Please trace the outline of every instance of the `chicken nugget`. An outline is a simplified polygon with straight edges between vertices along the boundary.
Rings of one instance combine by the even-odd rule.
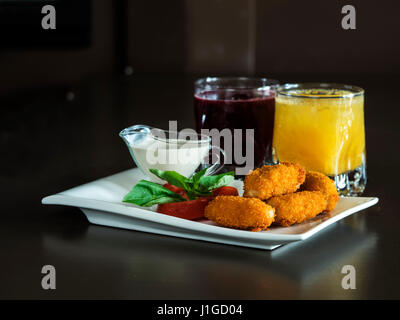
[[[266,201],[270,205],[275,209],[275,217],[274,224],[286,227],[296,223],[300,223],[309,219],[313,218],[326,209],[327,205],[327,200],[324,194],[318,191],[301,191],[295,193],[273,197]]]
[[[240,229],[246,229],[252,231],[258,231],[263,230],[270,226],[274,219],[274,209],[260,200],[255,198],[245,198],[238,196],[218,196],[206,206],[204,214],[206,218],[215,222],[222,226]]]
[[[266,200],[273,196],[277,196],[289,193],[292,193],[296,191],[304,181],[306,172],[304,168],[298,164],[282,162],[280,165],[266,165],[253,171],[245,177],[244,184],[244,197],[254,197],[262,200]]]
[[[336,207],[339,197],[334,181],[327,176],[319,172],[311,171],[307,171],[305,182],[301,185],[300,190],[309,191],[319,191],[325,194],[326,198],[327,196],[328,204],[326,211],[328,212],[332,211]]]

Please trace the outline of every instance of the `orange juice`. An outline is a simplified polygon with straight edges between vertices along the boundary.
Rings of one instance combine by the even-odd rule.
[[[299,162],[309,170],[322,172],[330,176],[337,176],[353,170],[365,164],[364,100],[363,92],[356,94],[349,90],[316,88],[312,89],[298,89],[288,90],[277,94],[274,129],[273,144],[275,156],[281,161]]]

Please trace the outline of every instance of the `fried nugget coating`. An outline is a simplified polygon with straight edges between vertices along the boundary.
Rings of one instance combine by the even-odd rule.
[[[309,219],[313,218],[326,209],[327,205],[327,200],[324,194],[318,191],[301,191],[295,193],[273,197],[266,201],[270,205],[275,209],[275,219],[274,224],[286,227],[296,223],[300,223]]]
[[[311,171],[307,171],[305,182],[301,185],[300,190],[309,191],[319,191],[325,194],[326,198],[327,196],[328,204],[326,210],[328,212],[332,211],[336,207],[339,197],[334,181],[327,176],[319,172]]]
[[[277,196],[295,192],[300,186],[304,182],[306,173],[305,169],[301,166],[299,164],[283,162],[278,165],[266,165],[253,171],[245,177],[244,184],[244,197],[254,197],[262,200],[266,200],[273,196]]]
[[[238,196],[218,196],[208,204],[205,209],[205,217],[217,223],[222,226],[253,231],[258,231],[263,230],[270,226],[274,220],[274,209],[260,200],[255,198],[245,198]]]

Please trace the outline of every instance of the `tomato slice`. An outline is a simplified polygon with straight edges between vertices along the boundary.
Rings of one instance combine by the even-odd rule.
[[[188,200],[188,197],[184,189],[175,186],[169,183],[167,183],[162,186],[182,196],[189,201],[187,201],[159,204],[157,208],[157,212],[185,219],[193,220],[203,218],[205,208],[210,201],[216,196],[229,195],[233,195],[237,196],[238,192],[236,188],[228,186],[221,187],[216,189],[212,190],[212,196],[204,197],[200,197],[194,200]]]
[[[162,186],[164,187],[176,193],[177,193],[183,197],[188,200],[188,197],[184,189],[182,188],[180,188],[169,183],[167,183]]]
[[[213,197],[226,195],[239,196],[238,191],[236,188],[229,186],[225,186],[212,190],[212,193]]]
[[[212,199],[211,197],[201,197],[195,200],[178,202],[159,204],[157,208],[157,212],[181,218],[190,220],[199,219],[204,217],[204,210],[207,205]]]

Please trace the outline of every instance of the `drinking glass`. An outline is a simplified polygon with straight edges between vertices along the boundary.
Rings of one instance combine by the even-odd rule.
[[[286,84],[278,87],[276,93],[276,105],[273,141],[273,149],[274,161],[286,161],[299,163],[309,170],[321,172],[332,178],[335,182],[338,191],[340,195],[355,196],[363,193],[367,180],[364,117],[364,89],[355,86],[342,84],[316,83],[305,83],[301,84]]]
[[[263,78],[235,77],[208,77],[197,80],[194,85],[194,107],[196,126],[196,131],[204,133],[204,129],[222,132],[223,140],[221,144],[226,154],[224,162],[226,170],[231,170],[240,168],[245,169],[239,175],[243,175],[255,167],[272,162],[272,142],[275,106],[275,90],[279,81]],[[248,167],[243,161],[243,153],[252,165]],[[252,154],[245,154],[246,150],[253,150]],[[246,129],[254,130],[253,134],[246,135],[252,131]]]

